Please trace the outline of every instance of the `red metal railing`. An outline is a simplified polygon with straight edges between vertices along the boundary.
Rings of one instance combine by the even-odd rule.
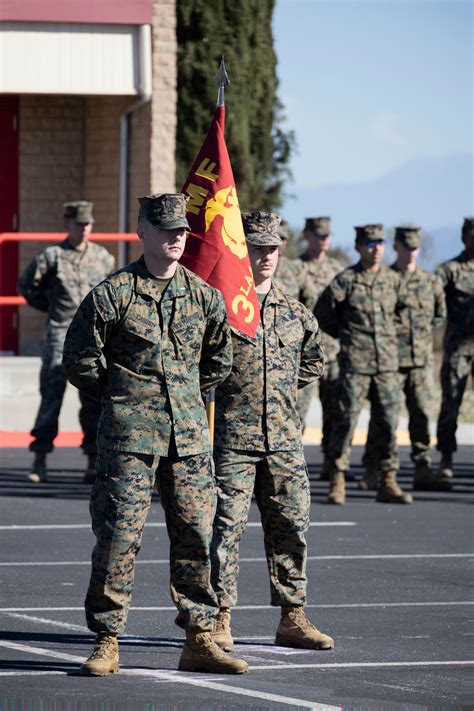
[[[6,242],[20,242],[31,241],[58,242],[66,238],[66,233],[5,233],[0,233],[0,246]],[[89,236],[89,241],[100,242],[129,242],[138,241],[138,236],[134,233],[94,233]],[[26,303],[24,298],[16,295],[12,296],[0,296],[0,306],[17,305],[22,305]]]

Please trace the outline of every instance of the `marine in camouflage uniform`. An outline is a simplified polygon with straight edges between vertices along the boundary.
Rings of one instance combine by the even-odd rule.
[[[305,228],[303,233],[308,245],[306,252],[301,256],[301,260],[311,281],[317,300],[323,291],[343,268],[341,262],[327,255],[330,245],[330,217],[325,217],[306,218]],[[322,339],[325,356],[325,371],[318,383],[322,412],[322,437],[321,446],[324,456],[324,461],[321,479],[329,480],[329,473],[326,459],[328,452],[328,448],[335,416],[336,389],[339,376],[339,367],[337,358],[339,350],[339,341],[326,333],[322,333]],[[315,389],[314,385],[305,388],[298,393],[298,410],[302,422],[305,423],[311,399]]]
[[[282,221],[278,229],[278,233],[283,243],[278,249],[279,253],[279,257],[277,267],[272,282],[275,286],[279,288],[286,294],[299,301],[311,311],[314,309],[317,299],[317,293],[308,274],[305,266],[300,259],[291,259],[283,255],[289,238],[289,231],[286,222]]]
[[[31,433],[34,438],[29,448],[36,454],[29,480],[35,482],[47,480],[46,455],[54,450],[54,440],[58,433],[58,421],[67,381],[62,362],[63,345],[67,329],[79,305],[88,292],[114,269],[114,257],[104,248],[88,240],[93,224],[92,203],[79,201],[64,204],[64,222],[69,235],[62,242],[47,247],[34,258],[20,278],[19,290],[30,306],[48,314],[40,377],[41,404]],[[83,434],[82,448],[89,457],[89,462],[84,479],[89,482],[94,478],[97,426],[100,405],[97,399],[85,393],[80,393],[81,408],[79,418]]]
[[[237,603],[237,588],[239,545],[246,526],[252,494],[254,490],[261,516],[271,591],[271,605],[282,607],[282,616],[276,639],[279,644],[317,648],[330,648],[334,640],[316,630],[304,616],[303,608],[306,598],[306,544],[304,535],[309,525],[310,490],[301,437],[300,422],[296,408],[297,389],[317,379],[323,372],[324,362],[318,325],[312,313],[296,300],[286,295],[271,282],[278,258],[278,247],[282,243],[277,231],[280,218],[275,213],[255,212],[242,216],[257,292],[262,306],[256,345],[240,334],[233,333],[233,362],[231,375],[216,389],[215,447],[214,452],[218,497],[212,546],[212,581],[220,607],[215,637],[225,650],[233,648],[230,626],[230,609]]]
[[[96,543],[92,557],[92,572],[85,603],[88,628],[98,634],[95,651],[83,667],[83,673],[102,675],[118,668],[118,649],[111,640],[124,631],[132,593],[135,563],[155,481],[161,496],[170,542],[171,596],[179,612],[175,623],[188,631],[190,645],[206,644],[218,610],[216,597],[210,583],[210,546],[215,496],[209,429],[202,394],[217,385],[230,372],[232,353],[231,339],[222,294],[176,262],[184,251],[187,224],[185,195],[164,194],[139,198],[140,207],[138,233],[144,245],[144,255],[94,288],[81,305],[68,330],[64,350],[64,363],[69,380],[83,392],[101,397],[102,407],[98,430],[97,478],[91,494],[90,508]],[[190,672],[192,652],[188,645],[179,664]],[[232,661],[218,667],[218,671],[228,671]]]
[[[340,340],[341,348],[339,359],[341,373],[338,385],[336,417],[329,445],[328,463],[330,470],[330,488],[327,503],[340,504],[345,503],[345,474],[348,468],[352,438],[359,414],[366,398],[370,400],[373,416],[378,419],[380,432],[379,455],[381,478],[376,501],[387,503],[411,503],[411,497],[402,491],[396,481],[399,462],[396,441],[396,430],[399,412],[399,393],[397,340],[395,326],[395,313],[400,304],[400,276],[380,263],[384,250],[383,227],[380,223],[356,227],[356,248],[361,257],[360,262],[337,275],[320,297],[315,311],[322,329]]]
[[[420,245],[420,228],[410,227],[396,227],[394,247],[398,254],[398,258],[391,268],[400,275],[401,283],[400,296],[401,306],[396,315],[396,328],[398,340],[399,374],[401,390],[404,394],[409,417],[408,425],[411,443],[411,457],[415,467],[413,488],[421,490],[445,490],[447,484],[431,473],[429,421],[432,413],[433,371],[433,329],[441,326],[446,316],[446,305],[442,284],[436,276],[420,268],[416,263]],[[361,489],[376,488],[378,476],[378,448],[382,438],[376,417],[371,416],[363,462],[366,468],[366,475],[359,485]]]
[[[453,477],[452,455],[457,449],[456,437],[457,421],[469,373],[474,379],[474,218],[465,218],[462,230],[462,240],[466,248],[459,256],[442,264],[436,271],[445,289],[447,308],[447,324],[444,341],[443,361],[441,371],[442,402],[437,427],[437,448],[441,453],[439,472],[441,477],[448,479]]]

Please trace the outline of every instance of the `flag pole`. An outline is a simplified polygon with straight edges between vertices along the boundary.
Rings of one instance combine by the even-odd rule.
[[[214,77],[214,80],[218,88],[218,94],[216,104],[216,109],[225,106],[225,89],[229,86],[230,82],[226,71],[224,57],[222,54],[220,65],[217,73]],[[207,395],[206,410],[209,427],[211,445],[212,447],[214,442],[215,420],[215,390],[213,387]]]

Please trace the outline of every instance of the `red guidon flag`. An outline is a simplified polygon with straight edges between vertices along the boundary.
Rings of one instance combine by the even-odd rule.
[[[255,289],[241,217],[237,193],[231,165],[224,137],[225,107],[220,105],[216,110],[211,126],[182,190],[189,198],[187,206],[187,218],[191,229],[181,261],[183,265],[198,275],[212,286],[218,288],[224,296],[230,325],[237,331],[255,341],[260,315],[259,301]]]

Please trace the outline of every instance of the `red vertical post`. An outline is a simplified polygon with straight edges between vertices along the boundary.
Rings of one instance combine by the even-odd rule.
[[[3,95],[0,99],[0,165],[0,232],[18,232],[19,224],[19,96]],[[15,242],[6,242],[0,245],[0,295],[11,295],[15,293],[18,278],[19,258],[19,244]],[[0,310],[0,352],[18,354],[18,306],[2,306]]]

